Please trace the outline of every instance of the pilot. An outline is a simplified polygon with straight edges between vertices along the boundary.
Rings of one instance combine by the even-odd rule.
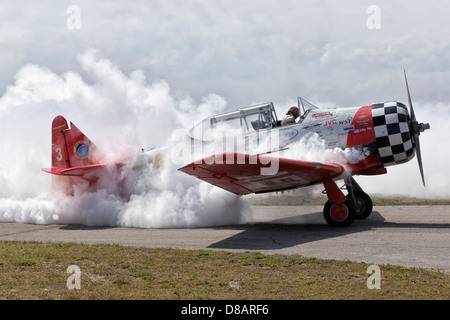
[[[286,115],[282,120],[281,125],[284,126],[292,124],[295,124],[295,120],[299,117],[299,111],[298,107],[294,106],[290,108],[286,114]]]

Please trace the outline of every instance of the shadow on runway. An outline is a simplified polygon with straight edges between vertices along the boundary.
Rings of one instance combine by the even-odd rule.
[[[322,212],[317,212],[268,221],[236,226],[221,227],[216,229],[232,228],[235,230],[242,230],[242,232],[212,244],[207,248],[222,249],[266,250],[275,250],[292,247],[302,244],[345,236],[351,234],[373,230],[377,228],[405,228],[412,229],[416,228],[439,229],[450,229],[450,223],[445,224],[408,222],[389,222],[377,211],[373,211],[369,218],[362,220],[355,220],[351,226],[342,228],[332,227],[327,224],[323,218]]]
[[[80,231],[83,230],[104,230],[117,228],[119,227],[113,226],[95,226],[77,225],[64,225],[59,228],[62,230]]]

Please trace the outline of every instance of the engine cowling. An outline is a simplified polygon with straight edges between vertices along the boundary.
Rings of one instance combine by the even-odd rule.
[[[394,101],[395,102],[389,102],[374,104],[372,106],[372,111],[373,123],[376,140],[376,144],[383,166],[389,166],[407,162],[413,158],[415,154],[409,126],[409,114],[406,106],[402,103]]]

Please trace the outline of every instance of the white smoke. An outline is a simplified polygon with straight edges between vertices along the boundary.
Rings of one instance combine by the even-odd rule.
[[[51,122],[56,115],[61,114],[83,131],[106,156],[108,161],[113,162],[135,155],[143,148],[167,145],[175,146],[180,129],[190,129],[199,119],[224,110],[226,101],[216,94],[209,94],[198,105],[189,97],[175,97],[170,91],[169,85],[163,80],[148,84],[142,71],[138,70],[126,75],[96,50],[90,49],[80,55],[78,60],[85,75],[69,72],[59,75],[45,67],[34,65],[25,65],[16,73],[14,84],[8,87],[0,100],[0,139],[4,151],[0,165],[0,221],[13,221],[42,224],[63,223],[94,225],[141,227],[191,227],[228,224],[243,222],[250,209],[241,198],[178,171],[173,162],[167,161],[159,172],[146,171],[139,176],[128,168],[118,173],[127,175],[125,188],[132,193],[128,199],[119,196],[116,188],[121,176],[109,175],[99,184],[104,187],[95,192],[81,192],[75,190],[75,197],[68,197],[62,192],[53,192],[51,186],[52,177],[39,169],[50,166],[51,140]]]

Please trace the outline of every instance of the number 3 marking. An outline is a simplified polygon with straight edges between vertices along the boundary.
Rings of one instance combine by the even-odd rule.
[[[58,147],[55,151],[56,151],[57,155],[58,154],[56,159],[58,160],[56,161],[61,161],[63,157],[62,154],[61,148]]]

